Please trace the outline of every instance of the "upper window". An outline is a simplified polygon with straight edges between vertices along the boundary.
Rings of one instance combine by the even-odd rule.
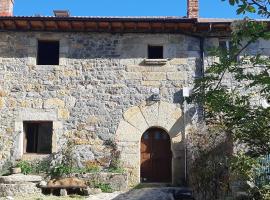
[[[38,50],[37,61],[37,65],[59,65],[59,41],[38,41]]]
[[[219,47],[225,50],[229,51],[231,46],[231,42],[227,39],[220,39],[219,42]]]
[[[149,45],[148,48],[148,59],[163,59],[163,46],[155,46]]]
[[[219,42],[219,47],[227,52],[227,57],[229,58],[233,58],[234,61],[237,62],[239,61],[239,56],[238,56],[234,58],[231,56],[235,56],[231,53],[233,53],[232,50],[233,50],[232,46],[233,48],[232,44],[233,45],[231,41],[228,39],[220,39]]]
[[[24,135],[25,133],[24,142],[24,153],[31,153],[44,154],[48,154],[52,153],[52,133],[53,127],[52,122],[37,122],[32,121],[28,122],[24,122]]]

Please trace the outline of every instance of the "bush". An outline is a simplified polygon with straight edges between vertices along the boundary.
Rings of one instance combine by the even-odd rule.
[[[54,166],[50,171],[51,176],[54,177],[62,177],[63,175],[67,175],[72,173],[72,168],[69,167],[69,166],[62,164],[58,164]]]
[[[16,168],[17,167],[21,168],[22,173],[26,175],[32,173],[34,171],[32,166],[31,163],[30,163],[26,161],[20,161],[16,164]]]
[[[85,171],[90,173],[99,172],[101,171],[101,168],[98,163],[91,161],[87,161],[85,164]]]

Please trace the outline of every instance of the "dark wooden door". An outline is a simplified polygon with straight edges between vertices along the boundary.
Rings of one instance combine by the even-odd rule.
[[[172,158],[170,138],[168,134],[164,130],[156,128],[153,128],[146,131],[143,135],[141,139],[141,178],[142,182],[171,182],[171,166]]]

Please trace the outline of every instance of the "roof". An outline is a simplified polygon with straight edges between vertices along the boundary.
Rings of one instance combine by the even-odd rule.
[[[230,25],[233,19],[201,19],[181,17],[171,17],[167,16],[163,17],[99,17],[89,16],[65,17],[43,16],[14,16],[8,17],[0,16],[0,30],[4,31],[8,30],[13,31],[40,31],[81,32],[96,32],[129,33],[188,33],[193,34],[225,31],[226,32],[230,32]]]

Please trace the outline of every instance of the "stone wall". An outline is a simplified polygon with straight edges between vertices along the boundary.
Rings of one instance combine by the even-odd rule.
[[[59,151],[65,143],[68,136],[74,139],[77,145],[78,165],[82,165],[85,161],[106,158],[110,157],[110,153],[106,148],[104,141],[114,139],[120,122],[123,118],[123,114],[132,107],[142,105],[157,89],[161,97],[161,101],[180,109],[183,101],[181,89],[185,86],[192,86],[194,78],[200,75],[200,56],[199,39],[179,34],[116,34],[94,33],[50,33],[28,32],[0,32],[0,39],[0,167],[8,161],[23,158],[23,121],[29,120],[38,121],[53,121],[53,152]],[[37,43],[38,39],[47,40],[60,40],[60,64],[56,66],[46,66],[36,65]],[[147,56],[147,45],[164,45],[164,57],[168,59],[164,65],[146,65],[144,60]],[[184,168],[183,151],[180,151],[172,156],[181,159],[181,163],[175,165],[181,172],[179,176],[174,178],[180,183],[183,178]],[[139,131],[141,135],[151,126],[158,126],[168,131],[165,126],[157,122]],[[173,145],[182,146],[183,140],[179,137]],[[135,174],[134,184],[139,182],[139,170]],[[196,109],[189,113],[190,120],[195,115]],[[164,112],[159,112],[161,118]],[[138,151],[137,147],[132,150]],[[130,173],[134,173],[131,168]]]

